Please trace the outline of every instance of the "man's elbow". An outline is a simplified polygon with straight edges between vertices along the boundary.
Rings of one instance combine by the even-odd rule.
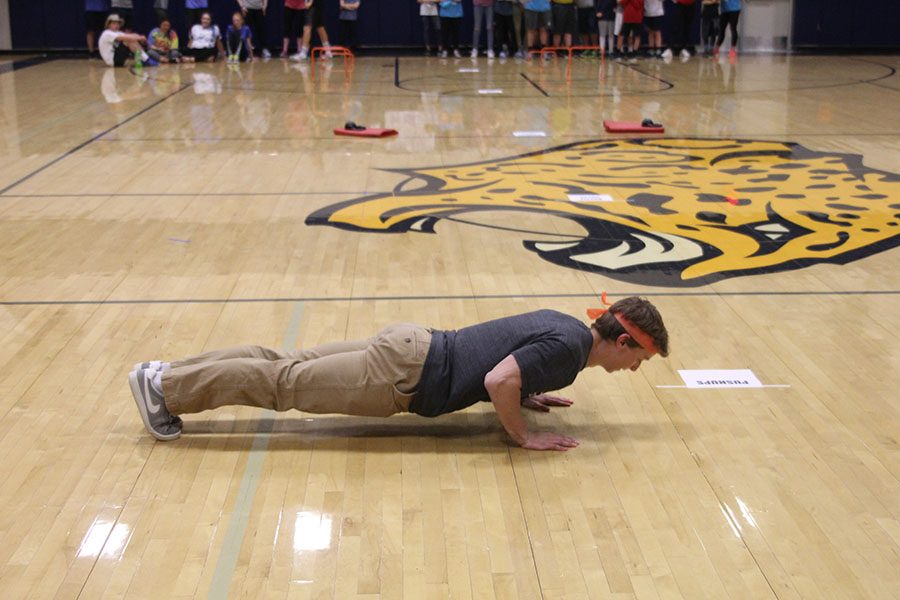
[[[520,388],[520,382],[514,377],[506,374],[490,372],[485,376],[484,383],[485,389],[492,395],[498,392],[511,388],[517,390]]]

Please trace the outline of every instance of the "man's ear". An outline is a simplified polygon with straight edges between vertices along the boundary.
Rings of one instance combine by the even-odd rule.
[[[631,339],[630,335],[626,333],[622,333],[616,340],[616,345],[619,346],[623,347],[627,345],[627,341]]]

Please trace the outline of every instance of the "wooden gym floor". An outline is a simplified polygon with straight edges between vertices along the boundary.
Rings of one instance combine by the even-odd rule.
[[[893,57],[740,57],[735,63],[696,58],[685,63],[577,61],[575,65],[412,58],[361,58],[354,68],[267,63],[146,69],[138,75],[85,61],[54,60],[0,73],[0,594],[4,598],[748,598],[895,598],[900,596],[900,428],[898,214],[900,59]],[[384,420],[268,413],[241,407],[186,417],[182,439],[158,444],[143,430],[125,378],[132,363],[247,342],[287,348],[367,336],[395,320],[448,329],[546,306],[582,317],[604,289],[614,298],[640,292],[659,305],[672,335],[672,354],[630,373],[585,372],[565,394],[576,402],[570,409],[527,415],[533,427],[569,433],[582,443],[569,453],[537,453],[510,447],[489,404],[431,420],[406,415]],[[683,388],[678,369],[751,369],[770,388],[701,390]],[[605,134],[602,119],[640,120],[646,116],[668,127],[664,138]],[[400,137],[384,140],[337,139],[330,130],[348,120],[397,128]],[[571,193],[605,195],[593,204],[566,198]],[[577,185],[569,167],[586,166]]]

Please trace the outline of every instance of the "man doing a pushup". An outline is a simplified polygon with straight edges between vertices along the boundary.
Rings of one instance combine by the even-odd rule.
[[[549,309],[494,320],[453,331],[435,330],[412,324],[395,324],[364,340],[324,344],[310,349],[282,352],[258,346],[240,346],[171,362],[155,361],[139,363],[129,375],[130,388],[147,430],[159,440],[177,439],[183,430],[180,415],[231,405],[246,405],[282,411],[293,409],[305,412],[385,417],[404,411],[430,417],[461,410],[480,401],[491,401],[506,432],[522,448],[541,450],[566,450],[578,446],[577,440],[556,433],[529,431],[520,407],[543,411],[555,406],[570,406],[572,401],[544,394],[570,385],[583,368],[601,366],[608,372],[626,369],[634,370],[655,354],[668,356],[668,334],[658,310],[645,298],[627,297],[602,310],[588,311],[594,321],[589,327],[576,318]]]

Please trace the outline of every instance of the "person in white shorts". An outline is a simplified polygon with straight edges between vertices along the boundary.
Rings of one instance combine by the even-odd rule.
[[[123,67],[138,54],[144,63],[151,66],[157,66],[158,62],[150,58],[144,50],[143,45],[146,41],[146,36],[120,31],[123,21],[118,14],[113,13],[107,17],[104,30],[98,41],[98,48],[101,58],[108,66]]]
[[[624,45],[624,38],[621,33],[623,24],[624,10],[620,2],[617,2],[615,12],[614,33],[616,37],[617,47],[617,52],[619,56],[623,56],[625,54]]]

